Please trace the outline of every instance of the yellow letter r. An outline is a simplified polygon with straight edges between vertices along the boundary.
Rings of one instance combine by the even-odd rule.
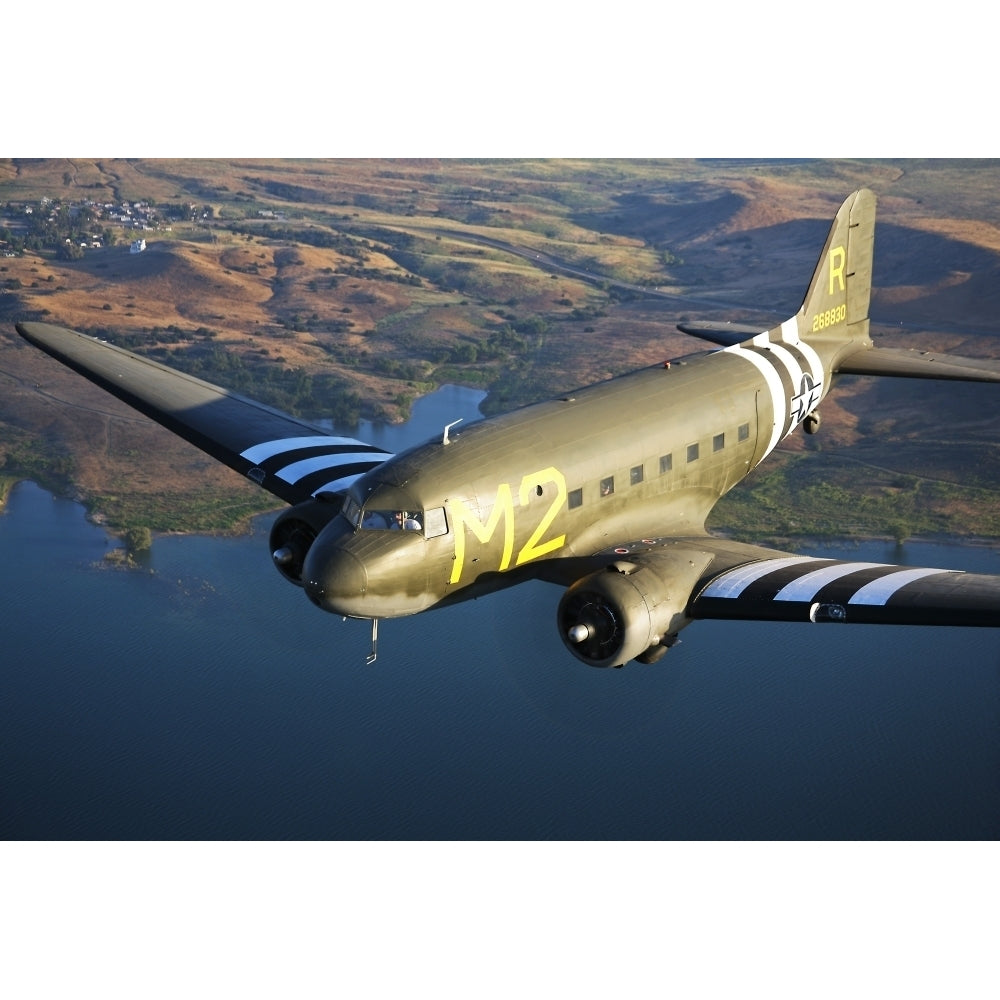
[[[838,246],[831,249],[829,257],[830,263],[829,294],[834,295],[834,281],[837,280],[841,292],[845,292],[844,268],[846,260],[846,254],[843,247]]]

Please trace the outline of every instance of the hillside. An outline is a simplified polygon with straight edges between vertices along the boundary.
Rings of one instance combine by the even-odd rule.
[[[1000,207],[993,198],[1000,166],[992,162],[576,161],[7,161],[0,161],[0,226],[16,239],[28,232],[26,205],[51,211],[65,224],[82,209],[96,234],[110,232],[116,245],[87,246],[76,260],[62,259],[59,244],[0,259],[0,474],[30,476],[59,490],[72,490],[118,526],[220,530],[269,502],[257,490],[21,344],[12,327],[16,319],[45,319],[99,335],[313,418],[401,420],[413,398],[446,381],[482,386],[495,409],[525,402],[700,348],[674,329],[680,320],[725,320],[770,324],[796,311],[834,212],[849,191],[866,184],[880,195],[872,332],[885,343],[1000,357]],[[815,491],[819,482],[871,494],[874,513],[856,527],[869,534],[894,511],[890,533],[997,534],[1000,421],[988,387],[952,388],[846,379],[823,406],[824,430],[815,438],[791,437],[771,485],[749,483],[719,508],[719,522],[755,534],[765,501],[769,531],[790,536],[823,528],[809,507],[832,502]],[[102,207],[143,204],[146,252],[128,253],[132,231]]]

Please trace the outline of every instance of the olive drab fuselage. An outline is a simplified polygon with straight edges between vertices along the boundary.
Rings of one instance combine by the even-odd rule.
[[[654,533],[699,534],[711,507],[811,413],[829,387],[818,358],[805,345],[769,344],[706,352],[650,368],[453,432],[447,444],[438,439],[394,458],[357,481],[348,492],[361,516],[338,516],[315,541],[303,581],[315,602],[336,613],[364,618],[405,616],[447,601],[473,597],[504,584],[498,577],[541,560],[588,554],[614,543]],[[430,513],[439,529],[435,532],[403,532],[365,526],[363,512],[372,509]],[[360,565],[364,567],[364,585],[357,589]]]
[[[654,366],[483,422],[393,458],[354,482],[347,502],[355,517],[339,516],[320,533],[306,560],[302,583],[316,605],[345,616],[379,618],[407,615],[450,601],[470,598],[521,578],[518,571],[547,560],[590,555],[607,546],[656,534],[680,536],[701,534],[712,506],[812,414],[829,390],[837,361],[846,353],[870,346],[868,319],[875,198],[865,192],[844,203],[833,224],[800,311],[788,321],[739,343]],[[365,527],[364,510],[421,511],[421,524],[432,511],[437,530],[405,535]]]

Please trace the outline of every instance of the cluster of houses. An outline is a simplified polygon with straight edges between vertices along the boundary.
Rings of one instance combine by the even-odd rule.
[[[119,225],[124,229],[148,231],[160,228],[156,210],[145,201],[117,205],[113,203],[96,203],[91,200],[76,204],[77,209],[81,205],[90,210],[95,221],[103,221]],[[135,254],[146,250],[146,242],[144,238],[138,238],[131,241],[130,253]],[[94,236],[90,242],[90,248],[100,248],[102,244],[100,237]],[[86,247],[86,242],[80,242],[81,247]]]
[[[160,228],[156,210],[145,201],[130,203],[124,203],[117,205],[111,203],[97,204],[93,202],[82,203],[94,213],[95,218],[119,224],[124,228],[147,230]],[[195,206],[191,206],[192,212]]]
[[[43,197],[36,203],[9,203],[0,207],[0,225],[12,233],[26,235],[35,228],[32,217],[40,216],[47,221],[59,225],[68,216],[73,223],[72,229],[88,235],[78,235],[72,239],[64,236],[62,241],[68,244],[75,243],[82,249],[103,248],[104,238],[98,228],[106,230],[110,227],[117,227],[130,232],[160,229],[171,230],[155,207],[145,201],[116,203],[110,202],[102,203],[87,199],[66,203]],[[130,247],[131,253],[139,253],[146,249],[145,239],[141,237],[132,240]],[[0,252],[12,256],[9,245],[0,243]],[[190,205],[188,210],[193,212],[196,206]]]

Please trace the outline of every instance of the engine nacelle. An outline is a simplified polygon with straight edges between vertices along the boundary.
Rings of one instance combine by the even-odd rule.
[[[302,572],[307,553],[320,532],[341,511],[343,498],[338,495],[330,495],[329,499],[313,499],[296,505],[283,512],[272,525],[269,540],[270,549],[275,566],[285,579],[302,587]]]
[[[677,632],[690,622],[685,610],[691,589],[704,563],[685,560],[680,580],[671,571],[667,580],[651,567],[627,562],[617,562],[578,581],[567,590],[559,604],[557,618],[560,635],[567,648],[581,661],[595,667],[620,666],[634,658],[653,663],[676,639]]]

